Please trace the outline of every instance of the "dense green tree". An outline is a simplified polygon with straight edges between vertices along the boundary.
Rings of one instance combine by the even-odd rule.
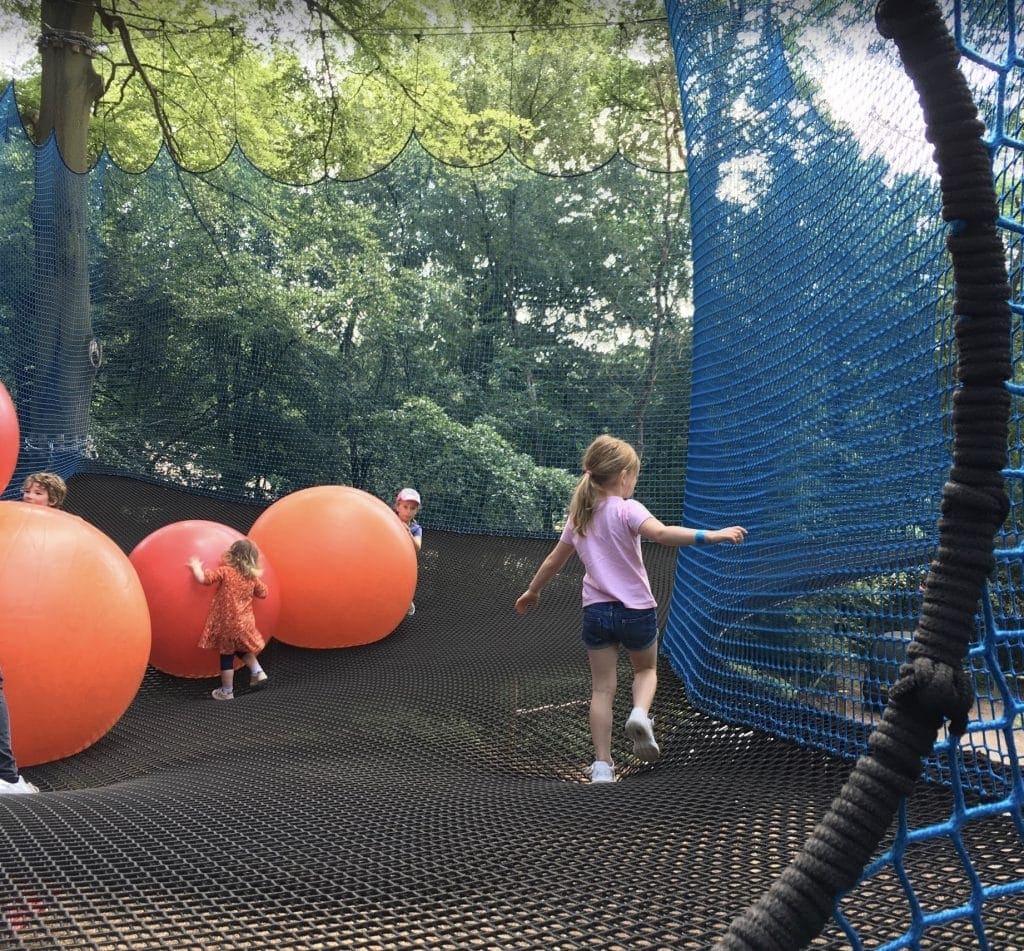
[[[213,18],[200,2],[169,2],[146,18],[131,8],[94,6],[91,26],[107,45],[93,60],[103,91],[78,154],[93,164],[94,195],[83,194],[96,259],[92,279],[97,329],[107,356],[92,405],[91,451],[106,461],[206,488],[267,497],[313,482],[337,480],[385,491],[392,480],[408,481],[420,446],[386,431],[418,399],[449,420],[433,428],[452,448],[489,445],[477,460],[504,458],[504,444],[533,459],[538,473],[523,477],[537,497],[516,516],[497,506],[519,530],[551,530],[564,511],[565,485],[539,474],[548,467],[575,469],[579,449],[598,428],[613,428],[644,444],[646,420],[663,399],[655,381],[686,349],[685,301],[689,288],[685,194],[676,175],[638,172],[619,158],[597,173],[577,175],[629,147],[655,167],[678,167],[682,140],[668,45],[640,27],[598,25],[593,14],[559,39],[557,31],[409,32],[416,5],[389,6],[387,28],[368,30],[369,7],[346,3],[344,16],[315,4],[262,22],[224,4]],[[44,125],[40,84],[20,83],[21,109]],[[473,526],[487,507],[464,498],[459,518]],[[393,159],[413,128],[423,145]],[[528,165],[577,178],[538,176]],[[343,184],[392,161],[370,178]],[[537,7],[521,23],[541,22]],[[58,43],[61,56],[84,55]]]

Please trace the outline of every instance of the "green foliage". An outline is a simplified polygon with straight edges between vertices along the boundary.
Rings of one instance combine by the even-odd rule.
[[[683,192],[665,191],[666,179],[619,164],[592,176],[558,180],[529,173],[510,157],[485,169],[449,170],[414,147],[384,173],[364,182],[299,188],[270,181],[240,160],[203,175],[189,175],[164,157],[144,175],[127,175],[110,166],[101,169],[104,188],[93,213],[100,222],[102,291],[95,299],[95,324],[107,357],[95,389],[91,429],[96,457],[109,464],[235,496],[269,499],[304,486],[329,482],[352,484],[387,497],[399,483],[417,484],[431,497],[431,516],[455,528],[551,533],[561,524],[582,449],[597,431],[610,430],[640,442],[644,431],[659,431],[644,450],[643,500],[664,519],[679,519],[680,493],[679,451],[685,440],[689,327],[682,304],[689,287],[685,259],[661,278],[674,301],[667,311],[656,306],[649,283],[664,257],[663,236],[649,233],[649,217],[665,216],[673,234],[685,234]],[[658,385],[647,385],[651,366]]]
[[[597,431],[610,430],[636,442],[644,456],[643,501],[668,521],[679,519],[688,398],[690,284],[686,195],[679,175],[644,172],[614,154],[630,151],[643,166],[678,168],[682,149],[674,69],[663,22],[638,26],[624,21],[651,12],[643,3],[616,11],[562,4],[422,4],[235,2],[157,0],[151,5],[96,16],[93,33],[107,48],[93,63],[106,84],[91,121],[93,262],[92,324],[106,355],[92,395],[90,450],[101,462],[229,495],[268,499],[310,484],[341,481],[388,496],[399,482],[423,486],[438,522],[469,530],[551,533],[562,521],[581,451]],[[19,351],[18,318],[4,324],[14,378],[34,358]],[[17,83],[23,111],[30,114],[39,85],[30,73]],[[11,198],[11,234],[27,223],[25,196]],[[12,313],[27,313],[24,294],[13,293]],[[577,177],[538,176],[524,163]]]
[[[397,486],[411,483],[419,486],[432,510],[461,513],[457,528],[485,531],[498,525],[518,534],[555,530],[554,515],[563,516],[576,478],[562,469],[537,466],[528,454],[519,451],[488,424],[479,421],[467,426],[451,419],[440,406],[426,398],[407,400],[399,409],[381,413],[373,420],[384,454],[376,481],[370,488],[386,498]]]
[[[104,147],[119,165],[133,171],[150,166],[162,142],[182,166],[198,172],[221,165],[236,142],[257,167],[279,180],[310,183],[326,176],[352,180],[366,176],[390,163],[414,133],[429,152],[455,166],[478,166],[495,160],[509,147],[531,166],[552,172],[577,172],[598,167],[619,149],[644,167],[682,169],[682,134],[675,72],[661,7],[652,3],[618,4],[614,10],[560,2],[488,4],[473,2],[310,3],[185,0],[154,0],[143,10],[98,5],[93,34],[103,51],[93,62],[105,85],[89,128],[91,156],[97,159]],[[31,117],[39,108],[38,56],[16,76],[22,113]],[[25,25],[23,44],[33,40],[40,15],[37,4],[0,0],[0,14]]]

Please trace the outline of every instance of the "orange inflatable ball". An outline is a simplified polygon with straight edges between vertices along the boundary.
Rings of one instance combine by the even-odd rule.
[[[15,470],[18,457],[20,440],[20,431],[16,410],[9,394],[4,384],[0,381],[0,493],[6,489]]]
[[[297,491],[273,503],[257,518],[248,535],[274,565],[281,588],[281,610],[275,637],[295,647],[332,648],[369,644],[390,634],[405,617],[416,588],[418,558],[408,530],[385,503],[362,490],[343,486],[321,486]]]
[[[128,709],[143,679],[150,647],[149,612],[140,582],[128,558],[110,538],[80,518],[58,510],[13,501],[0,503],[0,666],[10,716],[13,752],[20,768],[64,758],[85,749],[104,736]]]
[[[219,655],[214,651],[200,648],[198,644],[216,588],[198,583],[187,566],[188,561],[194,554],[208,570],[217,567],[224,552],[236,541],[246,536],[229,526],[207,520],[187,520],[169,524],[155,531],[139,542],[128,557],[137,572],[147,599],[152,624],[152,645],[148,663],[161,671],[178,677],[195,678],[213,677],[219,673]],[[253,601],[258,631],[269,640],[276,626],[280,601],[278,580],[270,563],[261,550],[262,579],[268,587],[268,597]],[[236,659],[236,669],[242,662]]]

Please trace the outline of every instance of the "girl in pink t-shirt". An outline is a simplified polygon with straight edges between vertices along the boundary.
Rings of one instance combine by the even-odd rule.
[[[632,497],[640,471],[640,459],[630,443],[604,434],[593,441],[582,457],[583,474],[573,492],[567,524],[560,538],[514,606],[520,615],[539,604],[540,593],[575,553],[584,564],[582,638],[587,651],[592,683],[589,719],[595,758],[589,770],[592,783],[615,781],[611,742],[619,646],[627,648],[633,671],[633,707],[624,727],[627,737],[633,742],[634,754],[644,762],[654,762],[660,755],[649,713],[657,687],[657,629],[656,606],[641,553],[641,537],[671,547],[724,542],[741,543],[748,532],[740,526],[708,531],[665,525]]]

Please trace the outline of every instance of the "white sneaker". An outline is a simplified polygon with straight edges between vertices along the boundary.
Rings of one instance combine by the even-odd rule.
[[[218,687],[211,691],[212,697],[216,700],[225,701],[234,699],[233,688],[230,689],[222,687]]]
[[[648,763],[654,763],[660,756],[660,749],[654,737],[652,721],[639,707],[635,707],[626,722],[625,729],[626,735],[634,743],[634,755],[642,761]]]
[[[250,674],[250,687],[256,687],[264,684],[268,681],[268,676],[265,671],[261,669],[261,670],[254,674]]]
[[[585,771],[589,773],[591,783],[610,783],[615,781],[614,766],[604,761],[597,760]]]
[[[24,776],[19,776],[18,781],[12,782],[0,779],[0,794],[29,794],[40,793],[38,787],[26,780]]]
[[[407,617],[410,617],[414,615],[416,610],[415,604],[416,603],[412,602],[407,612]]]

